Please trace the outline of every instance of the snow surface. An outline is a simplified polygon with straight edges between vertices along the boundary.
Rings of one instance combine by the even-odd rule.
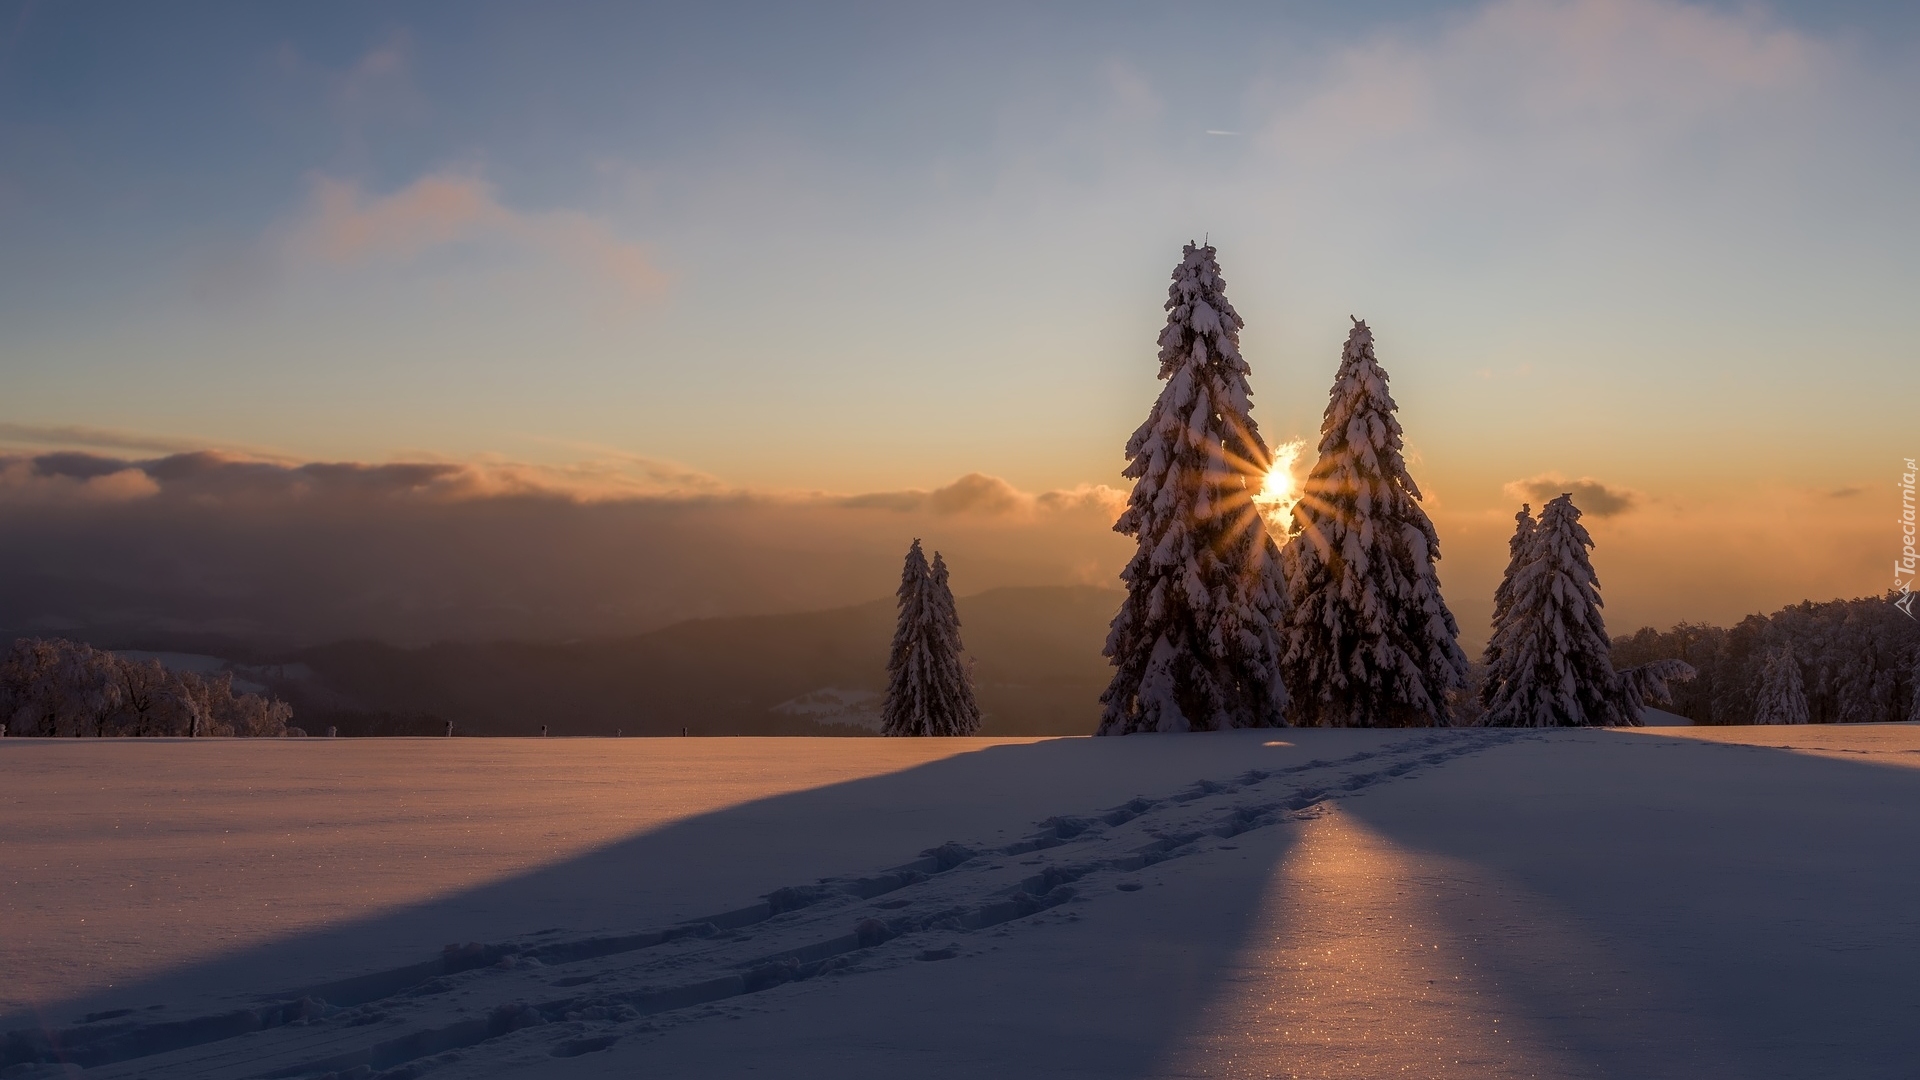
[[[1557,731],[1279,730],[1068,740],[388,740],[0,741],[0,978],[15,1061],[37,1031],[95,1076],[233,1078],[352,1070],[435,1076],[1148,1077],[1909,1076],[1920,1052],[1920,725]]]

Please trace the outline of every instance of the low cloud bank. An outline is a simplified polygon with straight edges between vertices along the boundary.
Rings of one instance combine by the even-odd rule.
[[[968,515],[998,518],[1029,517],[1043,513],[1088,512],[1116,519],[1125,502],[1126,493],[1101,485],[1081,485],[1075,488],[1032,494],[1021,491],[1003,479],[972,472],[945,486],[928,491],[913,490],[859,495],[838,499],[837,505],[855,509],[875,509],[909,513],[926,511],[941,517]]]
[[[1100,486],[1029,494],[996,477],[972,474],[935,490],[854,495],[769,493],[726,488],[706,477],[693,484],[656,462],[638,470],[605,464],[560,468],[502,463],[294,463],[203,451],[137,460],[77,452],[0,456],[0,632],[85,635],[121,642],[214,635],[295,644],[358,636],[402,643],[481,638],[559,639],[641,632],[687,618],[816,609],[886,597],[896,585],[899,556],[914,535],[945,552],[963,593],[1006,585],[1113,584],[1128,544],[1109,530],[1120,494]]]

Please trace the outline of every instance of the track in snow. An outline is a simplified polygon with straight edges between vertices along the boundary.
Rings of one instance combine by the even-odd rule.
[[[420,964],[275,994],[258,1007],[182,1021],[143,1024],[132,1010],[100,1014],[66,1031],[10,1031],[0,1043],[0,1068],[32,1062],[78,1064],[92,1077],[158,1080],[301,1080],[418,1077],[496,1040],[503,1051],[545,1042],[557,1058],[605,1050],[627,1034],[698,1020],[694,1007],[827,975],[847,977],[909,963],[957,958],[964,935],[1140,885],[1130,877],[1142,868],[1210,850],[1239,833],[1314,814],[1323,802],[1527,736],[1505,731],[1424,731],[1385,748],[1225,779],[1201,779],[1180,792],[1083,815],[1052,817],[1016,844],[990,847],[946,840],[911,862],[866,876],[832,877],[773,890],[754,904],[673,926],[618,935],[572,937],[550,929],[507,942],[454,944]]]

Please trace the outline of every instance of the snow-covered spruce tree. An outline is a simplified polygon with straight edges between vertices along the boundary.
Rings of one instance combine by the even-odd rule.
[[[966,736],[976,734],[981,724],[981,715],[974,696],[970,668],[962,658],[963,646],[959,633],[961,625],[950,586],[948,567],[937,550],[932,563],[929,593],[928,634],[933,643],[930,655],[933,664],[934,706],[929,712],[933,735]]]
[[[1789,644],[1770,652],[1761,671],[1754,697],[1754,713],[1752,723],[1760,725],[1787,724],[1808,724],[1809,710],[1799,663]]]
[[[905,560],[898,596],[898,621],[888,663],[889,683],[882,711],[882,734],[902,736],[970,735],[979,728],[980,715],[972,694],[970,677],[960,655],[959,625],[943,559],[936,553],[934,565],[928,565],[918,539],[914,540]]]
[[[1524,558],[1528,546],[1536,530],[1536,524],[1530,512],[1530,504],[1524,504],[1516,516],[1516,529],[1509,542],[1510,558],[1502,579],[1496,590],[1492,620],[1493,635],[1484,651],[1481,664],[1485,670],[1480,681],[1480,704],[1483,710],[1498,682],[1495,678],[1486,677],[1486,672],[1496,671],[1500,667],[1499,655],[1492,644],[1510,615],[1514,577]]]
[[[1273,726],[1283,723],[1288,696],[1280,674],[1278,624],[1285,600],[1277,578],[1277,552],[1252,498],[1261,490],[1271,455],[1250,415],[1249,367],[1239,353],[1238,334],[1244,323],[1227,300],[1213,247],[1188,244],[1171,278],[1159,354],[1162,388],[1147,418],[1127,442],[1125,476],[1135,482],[1126,508],[1113,528],[1137,539],[1137,551],[1121,575],[1128,594],[1112,622],[1104,653],[1116,670],[1102,695],[1101,735]]]
[[[1440,558],[1436,531],[1419,503],[1422,495],[1405,467],[1402,434],[1385,372],[1377,363],[1371,329],[1355,319],[1323,418],[1318,458],[1295,510],[1295,530],[1283,554],[1287,599],[1284,664],[1287,682],[1294,695],[1293,722],[1305,726],[1428,726],[1448,723],[1447,695],[1467,685],[1468,663],[1458,644],[1458,625],[1443,601],[1434,564]]]
[[[1544,507],[1526,558],[1514,574],[1509,615],[1491,645],[1500,658],[1500,670],[1488,673],[1496,683],[1488,700],[1486,725],[1522,727],[1639,725],[1639,717],[1611,664],[1611,644],[1604,625],[1597,579],[1587,552],[1594,545],[1569,494],[1562,494]]]
[[[897,590],[897,624],[887,666],[889,681],[882,712],[882,734],[904,736],[929,734],[928,708],[931,674],[925,631],[932,573],[923,553],[919,539],[915,537],[905,558],[900,585]]]

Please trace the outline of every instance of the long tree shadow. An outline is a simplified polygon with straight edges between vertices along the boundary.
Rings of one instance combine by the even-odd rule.
[[[1495,976],[1507,1012],[1547,1040],[1585,1076],[1912,1077],[1920,1046],[1920,768],[1759,746],[1627,732],[1557,732],[1459,763],[1427,784],[1381,788],[1342,807],[1395,846],[1439,859],[1454,893],[1439,909],[1459,939],[1474,941],[1472,961]]]
[[[330,1064],[378,1069],[514,1031],[532,1020],[519,1009],[530,979],[547,987],[566,987],[568,965],[778,926],[818,898],[819,879],[841,874],[828,888],[866,901],[837,919],[834,936],[775,951],[774,964],[746,965],[625,999],[613,1020],[788,987],[877,949],[918,948],[915,925],[890,904],[965,865],[1019,866],[1019,858],[1065,842],[1097,820],[1118,824],[1213,793],[1235,773],[1300,765],[1311,755],[1261,732],[1222,735],[1067,741],[985,749],[886,774],[766,798],[686,819],[536,870],[417,904],[163,972],[107,991],[44,1005],[34,1017],[12,1018],[0,1066],[32,1060],[67,1061],[118,1073],[212,1048],[240,1075],[249,1075],[245,1034],[339,1018],[343,1009],[393,1022],[378,1012],[384,1003],[431,993],[465,972],[502,970],[518,979],[514,997],[470,1018],[387,1039],[367,1055]],[[1213,891],[1217,913],[1203,931],[1171,923],[1157,942],[1137,940],[1116,947],[1160,956],[1156,977],[1182,989],[1120,1015],[1126,1050],[1103,1075],[1122,1076],[1185,1032],[1213,968],[1237,948],[1267,875],[1257,872],[1223,880]],[[1086,901],[1065,876],[964,894],[918,928],[950,939],[1045,915],[1070,900]],[[1398,737],[1381,732],[1321,737],[1322,749],[1369,754]],[[530,1001],[556,1019],[571,1007],[557,988],[556,1002]],[[952,840],[1000,845],[963,851]],[[1036,822],[1045,813],[1087,816]]]
[[[1294,913],[1273,911],[1271,883],[1298,845],[1287,814],[1335,797],[1340,812],[1458,885],[1436,910],[1491,978],[1499,1009],[1549,1043],[1559,1076],[1904,1076],[1920,1045],[1920,931],[1910,913],[1920,866],[1920,770],[1762,748],[1601,731],[1535,734],[1283,732],[1072,741],[997,748],[729,807],[621,840],[567,861],[412,906],[161,973],[111,992],[53,1004],[4,1048],[9,1061],[69,1059],[112,1076],[297,1076],[355,1067],[413,1069],[442,1052],[498,1038],[546,1039],[575,1076],[675,1062],[714,1077],[776,1067],[785,1075],[877,1076],[916,1061],[916,1075],[1168,1076],[1285,1074],[1288,1061],[1257,1061],[1220,1074],[1181,1056],[1226,1008],[1226,980]],[[606,968],[655,950],[723,948],[737,937],[742,960],[594,999]],[[1153,837],[1137,864],[1074,865],[1076,843],[1105,829]],[[358,1041],[354,1023],[400,1024],[418,1001],[466,992],[474,1008]],[[805,1018],[723,1027],[685,1010],[737,1000]],[[1311,996],[1309,984],[1276,971],[1270,993]],[[585,1030],[570,1018],[600,1007],[608,1034]],[[659,1029],[594,1055],[650,1021]],[[326,1039],[327,1053],[273,1042]],[[222,1008],[185,1007],[218,989]],[[915,905],[916,890],[940,892],[939,905]]]

